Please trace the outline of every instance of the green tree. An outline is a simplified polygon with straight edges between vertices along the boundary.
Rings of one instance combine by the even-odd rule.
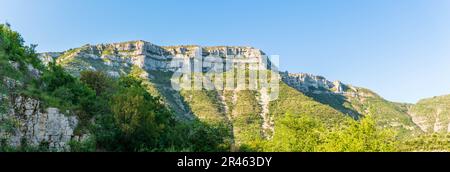
[[[112,97],[111,108],[115,123],[119,130],[120,130],[124,140],[122,140],[132,147],[127,147],[128,151],[134,151],[143,147],[156,147],[161,144],[158,139],[165,130],[172,122],[171,114],[164,105],[160,103],[159,99],[152,96],[140,85],[140,82],[132,77],[125,77],[120,79],[121,86],[124,86]]]
[[[48,71],[44,72],[44,75],[42,76],[42,80],[45,84],[45,90],[51,92],[63,86],[74,83],[76,80],[75,78],[66,72],[64,70],[62,67],[54,63],[49,63],[48,67]]]
[[[74,111],[83,123],[85,123],[89,120],[98,112],[99,108],[99,102],[96,96],[94,91],[87,86],[76,78],[67,73],[62,67],[53,63],[50,63],[48,69],[44,73],[42,77],[40,82],[36,83],[38,88],[41,87],[42,90],[44,90],[43,94],[48,94],[42,97],[46,97],[48,102],[58,102],[55,104],[50,105],[60,108]]]
[[[336,152],[389,152],[397,150],[397,143],[396,138],[394,132],[388,129],[382,129],[377,127],[374,119],[369,115],[360,120],[361,121],[348,120],[347,124],[335,131],[328,133],[325,137],[325,143],[320,146],[321,151]]]
[[[305,115],[296,115],[287,113],[285,116],[278,120],[275,126],[275,134],[272,140],[265,144],[265,151],[286,152],[310,152],[317,151],[318,145],[322,144],[321,143],[321,137],[326,131],[326,130],[320,121],[317,120]]]
[[[327,128],[317,119],[314,118],[307,115],[299,115],[287,114],[276,120],[275,129],[275,133],[272,140],[266,141],[256,141],[260,145],[255,146],[257,150],[281,152],[378,152],[397,151],[397,143],[395,133],[388,129],[382,129],[377,127],[375,122],[370,115],[358,121],[348,118],[346,122],[339,126]]]
[[[26,67],[26,63],[33,65],[36,68],[43,69],[42,65],[35,52],[35,47],[38,45],[25,46],[23,39],[19,33],[12,30],[10,24],[0,24],[0,51],[7,55],[8,60],[14,61],[19,63],[23,71]]]
[[[95,90],[96,94],[96,95],[100,95],[106,92],[108,89],[109,88],[113,87],[112,83],[113,85],[112,79],[103,72],[97,71],[82,71],[80,74],[80,81],[84,83],[90,87],[91,89]]]

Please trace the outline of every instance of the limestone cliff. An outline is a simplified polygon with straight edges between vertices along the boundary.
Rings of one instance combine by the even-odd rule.
[[[69,116],[69,111],[65,114],[54,108],[49,108],[43,109],[41,101],[31,98],[22,96],[18,94],[12,93],[10,94],[4,94],[0,95],[0,103],[3,107],[3,109],[0,113],[0,123],[2,124],[0,128],[0,138],[3,143],[13,147],[24,146],[24,145],[36,147],[40,146],[55,151],[69,151],[70,149],[68,143],[73,140],[79,141],[80,137],[74,135],[74,131],[78,123],[76,116]],[[2,85],[7,89],[12,90],[16,90],[23,85],[22,83],[7,77],[4,77]]]
[[[148,42],[142,41],[130,41],[128,42],[93,45],[86,45],[79,48],[73,49],[63,52],[43,53],[38,57],[46,63],[53,60],[60,64],[64,65],[68,71],[76,75],[81,71],[86,70],[102,70],[113,76],[117,76],[128,73],[132,66],[137,66],[146,70],[154,70],[166,72],[172,72],[178,69],[179,66],[171,64],[171,60],[178,58],[183,59],[188,58],[214,56],[222,57],[227,56],[233,60],[238,61],[252,61],[257,62],[264,54],[261,50],[250,47],[222,46],[210,47],[204,47],[192,45],[182,46],[158,46]]]
[[[344,87],[347,87],[339,81],[332,82],[321,76],[311,75],[313,74],[301,73],[297,74],[293,73],[283,72],[281,75],[284,82],[285,82],[292,87],[293,87],[304,92],[311,92],[319,94],[320,93],[330,92],[339,93],[343,93],[344,91]]]

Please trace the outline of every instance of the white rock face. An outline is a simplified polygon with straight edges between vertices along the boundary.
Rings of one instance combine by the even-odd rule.
[[[33,99],[20,96],[14,98],[11,104],[11,108],[4,118],[16,122],[17,126],[12,133],[1,133],[4,138],[8,138],[9,145],[16,147],[22,145],[24,140],[28,145],[37,146],[44,144],[48,144],[49,149],[59,151],[69,151],[69,145],[67,144],[74,136],[74,130],[78,123],[77,117],[73,116],[69,117],[63,114],[56,108],[49,108],[45,110],[40,110],[40,101]]]
[[[333,86],[335,89],[335,93],[343,93],[344,91],[344,84],[339,81],[335,81],[334,83],[333,81]]]
[[[201,57],[202,59],[211,56],[219,58],[228,57],[227,59],[231,62],[241,62],[239,61],[258,63],[264,54],[261,50],[255,48],[249,47],[224,46],[210,47],[204,47],[192,45],[182,46],[158,46],[148,42],[142,41],[131,41],[129,42],[116,43],[110,44],[86,45],[78,49],[66,52],[69,54],[59,53],[44,53],[39,56],[42,61],[47,62],[57,57],[54,56],[65,54],[63,58],[57,58],[57,63],[63,63],[69,61],[73,58],[92,60],[101,60],[103,64],[109,67],[118,69],[124,67],[137,66],[146,70],[155,70],[168,72],[171,71],[175,71],[181,67],[178,65],[171,64],[173,59],[187,59],[191,60],[195,57]],[[86,64],[92,62],[88,62],[75,67],[78,68],[71,71],[91,70]],[[205,69],[209,69],[213,67],[208,67]]]
[[[412,120],[422,131],[427,132],[430,126],[428,124],[428,119],[426,117],[420,116],[417,115],[411,112],[407,113],[412,117]]]
[[[260,115],[263,120],[262,129],[263,129],[263,133],[266,138],[271,138],[271,137],[275,131],[274,129],[274,125],[275,125],[274,121],[269,114],[270,114],[269,109],[270,101],[270,97],[267,88],[263,88],[259,90],[260,96],[257,97],[259,105],[261,106],[262,110],[260,114]]]
[[[39,79],[42,73],[41,71],[35,68],[30,64],[28,64],[27,67],[28,72],[30,75],[31,76],[37,79],[38,77]]]
[[[0,123],[4,124],[8,123],[11,129],[5,130],[0,129],[0,138],[5,140],[8,145],[15,147],[21,146],[24,143],[33,146],[47,145],[50,150],[61,151],[68,151],[69,147],[68,142],[72,140],[75,137],[73,133],[78,123],[76,116],[67,116],[55,108],[50,108],[43,110],[41,107],[41,102],[37,100],[14,94],[10,95],[5,94],[0,96],[0,104],[6,104],[7,110],[0,113]],[[5,77],[1,85],[5,86],[7,90],[15,90],[22,86],[22,83]]]
[[[38,58],[46,65],[51,62],[52,62],[58,57],[62,55],[62,53],[58,52],[49,52],[47,53],[42,53],[38,55]]]
[[[281,75],[283,81],[290,86],[295,88],[303,92],[311,92],[315,94],[325,93],[329,93],[331,91],[329,90],[334,90],[334,93],[343,93],[344,91],[344,84],[343,84],[339,81],[332,82],[321,76],[311,75],[313,74],[302,73],[296,74],[294,73],[282,72]]]
[[[442,115],[441,117],[441,115],[442,111],[440,108],[438,109],[437,110],[434,124],[433,129],[434,132],[438,132],[445,128],[446,126],[445,120],[444,122]]]

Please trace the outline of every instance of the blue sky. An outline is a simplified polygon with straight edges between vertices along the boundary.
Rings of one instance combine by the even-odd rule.
[[[331,80],[338,80],[358,86],[370,88],[389,100],[404,102],[415,102],[419,99],[450,93],[450,1],[446,0],[273,0],[217,0],[211,1],[193,0],[189,1],[171,0],[130,0],[126,1],[118,0],[41,0],[37,1],[23,0],[0,0],[0,22],[7,21],[12,24],[13,28],[21,33],[27,42],[39,44],[38,51],[60,51],[90,43],[90,44],[138,40],[144,40],[160,45],[194,44],[201,45],[247,45],[259,48],[269,54],[280,55],[280,68],[294,72],[306,72],[324,76]]]

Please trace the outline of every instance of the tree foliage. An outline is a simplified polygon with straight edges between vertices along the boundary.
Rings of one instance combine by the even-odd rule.
[[[2,53],[3,55],[3,53],[7,55],[8,60],[14,61],[20,63],[22,68],[26,66],[22,64],[30,64],[34,66],[36,68],[42,69],[42,66],[40,61],[37,57],[35,50],[36,45],[25,46],[24,44],[24,40],[23,39],[19,33],[12,30],[10,25],[8,24],[0,24],[0,51],[4,51]]]
[[[112,151],[212,151],[227,150],[229,146],[225,140],[229,134],[228,130],[222,126],[210,125],[197,121],[188,122],[178,121],[174,119],[174,115],[167,108],[158,97],[152,96],[146,89],[140,78],[131,75],[120,77],[116,84],[112,84],[117,91],[105,96],[109,101],[109,112],[96,116],[96,123],[93,130],[97,140],[97,145],[100,149],[104,149]]]
[[[112,78],[108,77],[104,72],[88,71],[82,71],[80,74],[80,81],[84,83],[96,92],[96,95],[101,95],[108,91],[109,88],[114,87],[112,84],[113,84]]]
[[[327,128],[318,120],[306,115],[299,115],[287,114],[276,122],[275,133],[273,137],[270,141],[263,141],[255,148],[263,151],[286,152],[375,152],[396,151],[396,142],[395,135],[391,130],[377,128],[374,120],[369,116],[357,121],[350,119],[347,120],[345,125],[339,126],[340,127]]]
[[[170,114],[164,106],[163,104],[159,103],[159,100],[152,96],[142,87],[140,85],[138,81],[133,81],[133,78],[128,77],[120,79],[125,87],[121,89],[118,93],[113,96],[111,104],[111,109],[114,116],[115,123],[123,134],[124,138],[137,146],[146,145],[153,146],[157,144],[157,140],[170,122]]]

